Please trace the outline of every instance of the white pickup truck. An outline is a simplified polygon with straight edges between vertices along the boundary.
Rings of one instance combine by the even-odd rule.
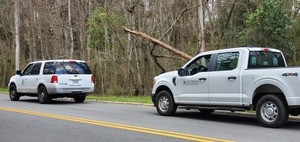
[[[280,127],[285,124],[288,118],[289,114],[294,115],[298,115],[300,111],[300,80],[299,74],[300,68],[292,67],[287,67],[284,56],[281,51],[271,48],[242,47],[211,51],[200,53],[189,61],[177,71],[168,72],[154,77],[154,84],[152,92],[152,100],[159,114],[164,116],[173,115],[179,106],[186,109],[198,109],[203,113],[211,113],[216,110],[242,111],[247,110],[255,110],[259,122],[262,126],[269,127]]]

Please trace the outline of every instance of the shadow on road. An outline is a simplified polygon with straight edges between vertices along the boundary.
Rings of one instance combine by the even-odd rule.
[[[202,120],[209,121],[214,122],[212,121],[225,123],[232,124],[236,124],[256,126],[261,127],[258,121],[257,121],[255,113],[242,113],[238,112],[238,113],[223,111],[217,111],[210,114],[203,114],[199,112],[195,111],[178,111],[173,117],[183,118],[187,119]],[[290,117],[287,123],[282,127],[279,129],[300,129],[300,118]]]
[[[53,105],[53,104],[57,105],[61,105],[76,104],[83,104],[88,103],[87,101],[82,103],[77,103],[73,101],[75,100],[68,98],[55,98],[57,99],[53,99],[47,104],[40,104],[43,105]],[[18,101],[22,102],[35,103],[39,103],[38,100],[39,99],[34,98],[30,98],[22,99],[22,98]]]

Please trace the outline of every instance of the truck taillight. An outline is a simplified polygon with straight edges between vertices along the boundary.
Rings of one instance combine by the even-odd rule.
[[[54,75],[51,77],[51,83],[58,83],[58,76]]]
[[[94,76],[92,74],[91,78],[91,82],[94,83]]]

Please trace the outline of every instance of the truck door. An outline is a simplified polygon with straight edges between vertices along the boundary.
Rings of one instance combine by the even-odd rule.
[[[178,93],[178,100],[179,104],[181,102],[189,104],[209,104],[208,93],[208,68],[209,62],[211,55],[204,55],[206,56],[201,56],[197,58],[184,68],[185,73],[177,78],[176,81]]]
[[[242,97],[240,87],[241,89],[241,76],[239,75],[240,71],[237,67],[238,67],[239,55],[241,54],[238,52],[227,52],[225,53],[219,53],[214,61],[214,66],[213,64],[214,71],[210,72],[208,79],[209,79],[209,96],[210,104],[213,105],[236,105],[238,106],[242,104],[241,101]]]

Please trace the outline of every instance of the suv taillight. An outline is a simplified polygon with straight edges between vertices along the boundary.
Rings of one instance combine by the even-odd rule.
[[[94,83],[94,76],[92,74],[91,78],[91,82]]]
[[[54,74],[51,78],[51,83],[58,83],[58,77],[55,75]]]

